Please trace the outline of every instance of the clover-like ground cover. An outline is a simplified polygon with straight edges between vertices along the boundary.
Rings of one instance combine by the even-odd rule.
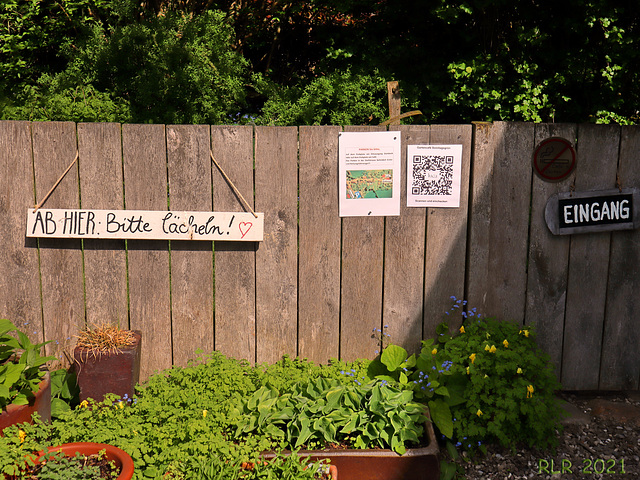
[[[139,388],[136,398],[110,396],[102,403],[84,402],[75,409],[62,414],[50,424],[11,426],[0,441],[0,471],[13,474],[25,453],[68,442],[88,441],[112,444],[128,452],[133,458],[136,469],[135,478],[272,478],[273,474],[280,478],[312,478],[314,469],[304,470],[305,462],[295,457],[278,459],[265,465],[258,456],[264,451],[327,445],[336,442],[349,444],[360,448],[374,445],[392,447],[398,451],[418,440],[424,419],[420,406],[412,401],[412,393],[378,380],[367,380],[368,361],[344,362],[336,361],[328,365],[317,365],[308,361],[286,357],[272,365],[251,365],[214,352],[183,368],[173,368],[157,374]],[[331,426],[322,419],[326,414],[332,418]],[[393,423],[387,421],[390,414],[394,419]]]

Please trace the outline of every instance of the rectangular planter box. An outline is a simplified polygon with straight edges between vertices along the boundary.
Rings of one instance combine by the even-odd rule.
[[[78,385],[80,389],[80,401],[92,398],[98,402],[102,401],[107,393],[113,393],[122,397],[126,394],[131,398],[134,393],[134,387],[139,381],[141,346],[141,334],[138,330],[134,331],[136,342],[132,347],[124,347],[116,352],[107,352],[94,354],[91,350],[78,347],[74,348],[74,366],[77,376]]]
[[[314,461],[329,459],[331,465],[336,465],[340,480],[439,480],[439,450],[431,421],[427,421],[425,427],[425,436],[428,441],[426,446],[407,450],[404,455],[400,455],[391,450],[382,449],[350,450],[313,450],[299,451],[298,456],[309,457]],[[275,454],[266,454],[266,459]]]

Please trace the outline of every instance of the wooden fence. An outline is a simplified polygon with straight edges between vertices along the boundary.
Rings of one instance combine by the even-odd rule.
[[[271,362],[286,353],[324,362],[331,358],[373,357],[377,346],[371,330],[385,326],[393,341],[415,351],[423,338],[429,338],[451,305],[450,296],[465,298],[481,312],[536,326],[542,347],[550,355],[566,390],[638,389],[640,378],[640,329],[636,323],[640,315],[640,234],[637,230],[565,236],[551,236],[542,216],[546,201],[555,192],[609,189],[617,186],[640,186],[637,153],[640,149],[640,127],[512,123],[388,127],[401,132],[404,157],[408,144],[463,144],[463,182],[461,207],[452,209],[401,208],[400,217],[338,217],[337,147],[339,131],[371,131],[382,127],[278,127],[0,122],[0,315],[25,328],[32,337],[69,345],[84,323],[115,322],[143,331],[142,377],[172,365],[185,365],[197,349],[218,351],[254,362]],[[161,241],[26,239],[26,210],[42,199],[78,152],[78,161],[48,199],[46,208],[238,211],[243,207],[210,159],[209,149],[243,195],[265,218],[265,239],[262,243]],[[559,183],[545,183],[532,173],[532,153],[536,144],[549,136],[562,136],[577,144],[578,166],[571,178]]]

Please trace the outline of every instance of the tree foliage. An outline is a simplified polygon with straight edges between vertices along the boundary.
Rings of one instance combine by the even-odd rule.
[[[615,0],[571,0],[563,3],[546,0],[376,0],[145,0],[5,0],[0,15],[0,118],[173,123],[340,124],[376,124],[387,118],[386,80],[400,80],[404,110],[419,108],[425,116],[409,118],[407,122],[468,122],[474,120],[502,120],[637,123],[639,118],[640,4]]]

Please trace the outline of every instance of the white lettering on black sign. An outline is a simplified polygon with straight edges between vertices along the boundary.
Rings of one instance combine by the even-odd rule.
[[[637,228],[640,223],[640,216],[633,205],[639,201],[640,191],[634,188],[587,192],[568,192],[556,194],[549,198],[545,211],[545,220],[551,232],[557,235],[631,229]]]
[[[559,222],[560,227],[564,228],[576,226],[585,226],[602,225],[618,223],[628,223],[632,218],[633,196],[630,194],[613,197],[577,198],[559,199],[559,211],[560,215]]]

